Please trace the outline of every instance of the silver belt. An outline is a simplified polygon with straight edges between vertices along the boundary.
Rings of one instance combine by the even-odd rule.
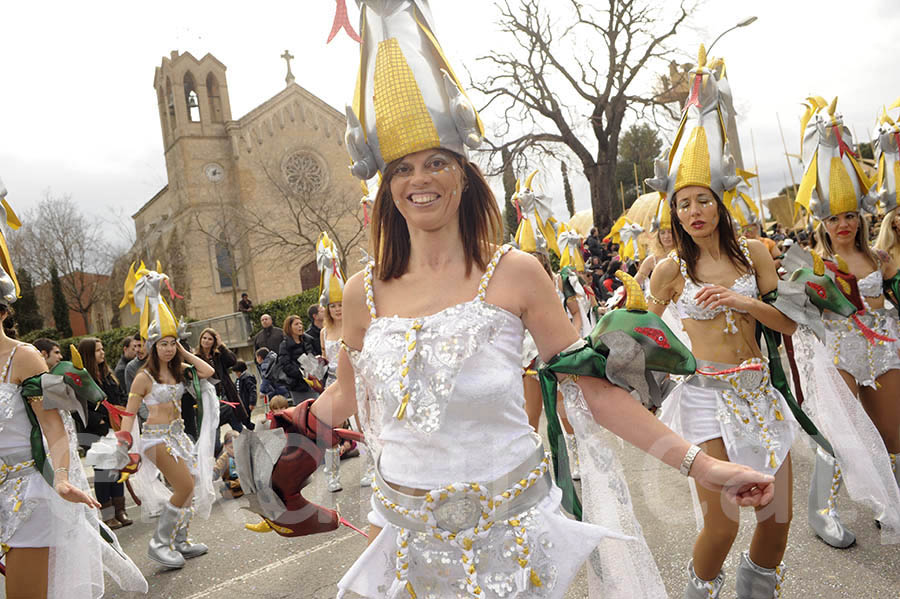
[[[184,420],[179,418],[167,424],[157,423],[159,424],[146,424],[143,426],[142,435],[153,435],[162,433],[165,434],[175,434],[184,432]]]
[[[726,378],[699,374],[692,375],[683,381],[687,385],[701,388],[721,390],[733,390],[733,385],[730,378],[736,376],[741,377],[741,371],[727,375],[722,375]],[[743,376],[747,378],[746,384],[749,386],[758,385],[769,381],[768,365],[763,361],[764,370],[756,371],[744,371]],[[697,370],[704,369],[713,369],[717,371],[727,370],[735,368],[741,365],[720,363],[697,359]]]
[[[34,469],[34,461],[30,450],[25,450],[10,454],[0,457],[0,485],[5,483],[10,473],[22,473]]]
[[[442,489],[433,490],[430,494],[436,497],[432,511],[439,527],[443,530],[454,533],[475,527],[483,511],[477,495],[492,497],[503,494],[528,477],[529,473],[540,467],[545,455],[541,438],[534,434],[536,447],[524,462],[508,473],[489,483],[478,483],[479,491],[471,491],[460,496],[442,498]],[[545,498],[552,487],[549,470],[520,494],[499,506],[493,513],[493,521],[506,520],[536,505]],[[396,490],[386,483],[381,475],[379,454],[375,469],[376,488],[390,503],[408,511],[417,511],[425,507],[426,497],[407,495]],[[389,522],[397,527],[418,532],[432,531],[422,520],[406,516],[375,501],[375,509]]]

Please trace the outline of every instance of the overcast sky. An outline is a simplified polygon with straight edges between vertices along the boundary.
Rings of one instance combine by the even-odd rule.
[[[210,52],[226,65],[233,118],[239,118],[284,87],[285,64],[279,57],[287,48],[297,57],[292,67],[298,83],[340,110],[350,100],[358,59],[358,46],[343,34],[328,46],[324,44],[334,16],[334,0],[244,3],[208,0],[136,2],[4,2],[0,12],[3,44],[0,59],[0,175],[8,187],[10,204],[20,213],[35,205],[48,187],[55,194],[69,193],[99,220],[131,215],[167,182],[153,81],[154,69],[171,50],[188,51],[199,58]],[[722,38],[712,54],[724,56],[735,100],[745,164],[752,169],[751,129],[754,135],[764,196],[775,192],[790,180],[776,121],[779,113],[790,152],[798,151],[800,103],[806,95],[840,96],[839,107],[852,129],[861,137],[872,131],[876,110],[900,97],[900,78],[896,58],[900,17],[894,0],[756,1],[733,13],[735,2],[710,1],[700,8],[677,41],[677,48],[693,57],[698,46],[751,14],[759,20]],[[452,62],[478,76],[482,68],[474,58],[510,44],[496,29],[497,12],[487,0],[431,0],[439,36]],[[573,164],[577,207],[588,208],[585,182]],[[565,212],[557,180],[546,181],[558,215]],[[352,22],[357,23],[356,2],[347,0]],[[563,0],[544,0],[549,8]]]

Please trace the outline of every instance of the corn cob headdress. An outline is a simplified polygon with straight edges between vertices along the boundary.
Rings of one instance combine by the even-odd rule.
[[[580,235],[574,230],[570,230],[563,225],[560,233],[557,239],[557,244],[560,250],[560,269],[570,267],[579,272],[585,271],[585,265],[582,252],[582,243]]]
[[[757,174],[746,171],[738,171],[741,176],[741,180],[737,186],[734,194],[729,194],[728,203],[725,204],[728,210],[735,222],[736,226],[741,227],[752,225],[763,225],[758,206],[751,197],[752,191],[749,181]]]
[[[651,232],[655,233],[660,230],[671,230],[672,224],[669,204],[660,194],[656,215],[651,222]]]
[[[724,80],[724,68],[720,59],[708,65],[705,49],[701,44],[696,68],[691,71],[694,83],[672,146],[656,161],[654,178],[646,180],[647,185],[658,192],[665,198],[671,198],[678,190],[691,186],[700,186],[708,188],[727,205],[740,179],[730,152],[725,127],[730,108],[730,88],[724,88],[726,93],[720,92],[720,76]]]
[[[7,189],[0,178],[0,304],[8,306],[15,302],[21,293],[6,241],[7,227],[14,230],[18,229],[22,224],[6,200]]]
[[[644,231],[643,227],[639,224],[633,221],[623,214],[613,225],[607,238],[611,240],[619,245],[618,253],[621,259],[644,260],[646,252],[639,242],[639,237]]]
[[[140,334],[149,348],[164,337],[174,337],[181,340],[187,337],[186,323],[182,320],[177,320],[172,310],[162,295],[162,286],[168,283],[168,276],[161,272],[161,265],[157,262],[157,271],[149,270],[142,261],[137,269],[131,264],[124,286],[124,295],[119,307],[130,306],[132,314],[140,311]]]
[[[869,180],[858,163],[850,129],[844,125],[840,114],[836,112],[837,97],[828,105],[822,97],[810,97],[801,122],[805,132],[801,149],[801,153],[805,170],[795,202],[806,209],[816,221],[822,221],[831,216],[847,212],[874,211],[875,203],[872,197],[867,195],[870,187]]]
[[[523,251],[532,253],[536,251],[545,252],[549,250],[561,258],[560,248],[557,242],[557,237],[560,231],[559,224],[553,216],[551,205],[552,200],[541,191],[534,188],[534,179],[539,171],[535,170],[527,176],[523,185],[521,181],[517,180],[515,193],[512,199],[519,213],[520,220],[515,237],[515,241]]]
[[[873,200],[880,202],[882,209],[887,212],[897,207],[900,200],[900,189],[897,184],[900,179],[900,125],[890,117],[885,109],[880,121],[877,131],[877,136],[874,142],[877,171],[874,182],[870,190],[870,195]],[[900,105],[900,99],[896,104]]]
[[[368,180],[394,160],[415,152],[441,147],[466,156],[466,149],[480,146],[484,131],[481,120],[449,64],[437,39],[428,0],[357,0],[360,7],[360,63],[352,108],[347,106],[346,144],[353,163],[351,171],[356,177]]]
[[[322,232],[317,242],[317,252],[316,257],[317,267],[320,273],[320,304],[325,307],[333,303],[341,303],[344,285],[344,277],[340,267],[340,261],[337,249],[332,242],[326,232]]]

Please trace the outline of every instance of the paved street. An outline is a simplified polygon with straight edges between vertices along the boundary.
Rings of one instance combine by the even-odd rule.
[[[192,537],[211,546],[210,554],[191,561],[182,571],[163,571],[146,558],[146,546],[156,522],[139,522],[118,532],[121,543],[149,579],[152,598],[198,599],[247,596],[271,599],[294,597],[314,599],[333,598],[337,581],[365,546],[365,539],[346,528],[330,534],[288,540],[273,533],[255,534],[243,529],[243,522],[256,522],[256,516],[241,508],[245,500],[220,500],[208,521],[198,521],[192,528]],[[850,504],[842,490],[844,520],[857,535],[858,545],[843,551],[830,548],[816,538],[806,524],[806,494],[812,467],[812,454],[803,438],[794,445],[795,483],[795,516],[786,559],[788,568],[783,599],[838,598],[895,599],[900,597],[900,548],[880,546],[872,515]],[[638,515],[671,597],[680,599],[685,579],[684,569],[696,532],[688,485],[678,474],[654,463],[629,446],[621,451]],[[325,492],[321,472],[307,490],[306,496],[330,506],[336,501],[343,515],[356,525],[364,525],[369,492],[358,487],[362,459],[343,461],[342,478],[346,490],[334,495]],[[726,589],[721,598],[734,598],[734,576],[738,553],[750,545],[752,511],[745,510],[741,533],[726,566]],[[588,598],[584,570],[566,595],[566,599]],[[111,589],[106,596],[112,599],[140,597]],[[140,511],[132,507],[130,513],[136,517]]]

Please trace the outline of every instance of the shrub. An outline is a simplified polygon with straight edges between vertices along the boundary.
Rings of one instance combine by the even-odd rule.
[[[250,312],[252,331],[251,336],[255,336],[261,329],[260,318],[264,314],[272,315],[274,326],[280,327],[287,316],[295,314],[301,317],[308,328],[309,324],[306,313],[309,306],[319,301],[319,288],[315,287],[298,294],[256,305]]]
[[[100,332],[95,334],[68,338],[64,339],[56,339],[60,344],[61,352],[66,360],[71,359],[70,350],[70,345],[78,346],[78,344],[84,337],[97,337],[102,343],[104,348],[106,364],[113,371],[122,354],[122,346],[125,338],[135,335],[138,331],[138,325],[127,327],[122,327]]]
[[[32,331],[19,337],[21,342],[28,343],[32,343],[39,338],[48,338],[54,340],[58,340],[60,334],[58,330],[51,327]]]

